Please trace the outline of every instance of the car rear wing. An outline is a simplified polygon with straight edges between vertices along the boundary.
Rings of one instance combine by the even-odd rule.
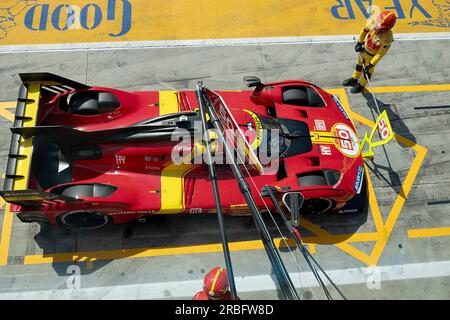
[[[22,82],[18,96],[13,128],[24,128],[35,127],[37,123],[37,117],[40,104],[40,99],[42,95],[55,94],[74,89],[90,88],[88,86],[59,76],[48,73],[27,73],[20,75]],[[36,193],[39,193],[41,198],[55,199],[55,195],[48,194],[45,198],[42,192],[31,190],[35,194],[31,194],[29,188],[29,181],[32,155],[33,145],[33,137],[25,137],[18,133],[12,133],[5,176],[4,186],[4,190],[0,193],[4,198],[8,202],[19,204],[27,204],[27,196],[29,201],[36,201],[37,197]],[[13,198],[20,195],[20,199]]]
[[[28,207],[41,207],[47,205],[56,205],[68,202],[79,202],[83,200],[58,194],[49,193],[30,189],[25,190],[1,191],[0,190],[0,194],[6,202]]]
[[[22,138],[20,134],[13,133],[11,139],[4,185],[4,190],[6,191],[27,189],[28,185],[28,180],[31,161],[32,149],[32,138]],[[41,85],[39,82],[24,82],[20,87],[15,114],[14,123],[13,127],[32,127],[36,125],[37,116],[39,104]]]

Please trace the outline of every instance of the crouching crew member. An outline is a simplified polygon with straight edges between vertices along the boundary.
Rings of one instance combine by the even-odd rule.
[[[378,15],[369,20],[369,21],[362,30],[359,36],[358,43],[355,48],[355,51],[359,53],[356,69],[351,78],[344,81],[343,86],[353,86],[350,93],[359,93],[363,91],[368,81],[367,82],[366,76],[370,79],[374,71],[375,66],[388,51],[393,41],[394,41],[392,29],[396,22],[396,16],[394,12],[390,11],[383,11]],[[363,73],[364,74],[359,82],[358,81]],[[365,69],[362,68],[364,64]]]

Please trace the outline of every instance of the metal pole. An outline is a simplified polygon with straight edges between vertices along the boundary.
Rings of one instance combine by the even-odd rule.
[[[268,256],[281,289],[288,300],[298,300],[300,299],[290,277],[278,252],[273,243],[273,240],[269,233],[261,216],[260,215],[259,210],[254,200],[249,187],[245,179],[241,170],[234,160],[234,157],[226,142],[226,139],[223,134],[223,128],[214,110],[208,100],[206,104],[211,123],[216,130],[219,137],[223,143],[225,151],[231,161],[230,166],[237,180],[239,188],[245,199],[248,205],[255,222],[257,229],[263,243]]]
[[[207,129],[207,125],[201,93],[202,87],[201,83],[197,83],[197,95],[202,122],[203,140],[205,141],[206,149],[206,161],[208,165],[211,182],[212,183],[214,196],[216,207],[218,221],[221,234],[223,249],[226,267],[230,288],[231,295],[233,300],[238,300],[235,283],[231,259],[225,227],[219,192],[217,184],[217,178],[216,173],[215,166],[211,158],[210,137]]]
[[[366,79],[368,83],[372,97],[373,97],[375,105],[377,109],[378,114],[380,114],[380,110],[378,105],[377,100],[374,93],[373,92],[373,88],[371,84],[369,75],[368,74],[370,70],[366,70],[365,64],[365,60],[361,52],[358,52],[359,55],[362,63],[363,73],[363,75]],[[353,39],[355,42],[356,44],[356,40],[354,37]],[[367,77],[366,75],[367,72]]]
[[[333,300],[329,292],[319,274],[312,264],[309,260],[309,256],[314,263],[318,266],[320,270],[325,276],[328,280],[341,296],[345,301],[346,299],[343,294],[318,263],[312,256],[309,252],[304,245],[297,227],[287,220],[284,214],[284,211],[279,204],[275,196],[270,187],[266,186],[265,188],[268,192],[270,198],[276,209],[281,216],[287,228],[291,234],[297,245],[299,249],[303,255],[314,276],[321,286],[328,300]]]

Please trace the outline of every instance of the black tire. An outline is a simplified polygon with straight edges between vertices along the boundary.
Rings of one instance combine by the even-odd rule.
[[[305,200],[300,210],[300,214],[303,215],[319,215],[327,212],[331,210],[334,206],[334,201],[331,200],[326,198],[315,198],[311,199]]]
[[[303,176],[299,176],[298,178],[298,182],[301,188],[302,187],[319,186],[323,186],[327,185],[327,183],[324,176],[320,175],[307,175]]]
[[[293,89],[288,89],[283,92],[283,101],[285,104],[298,105],[308,106],[309,105],[308,100],[308,96],[305,90],[298,88],[291,88]]]
[[[101,228],[111,223],[113,221],[110,217],[99,212],[91,211],[72,211],[60,215],[57,219],[59,225],[65,227],[73,229],[85,230],[89,230]]]

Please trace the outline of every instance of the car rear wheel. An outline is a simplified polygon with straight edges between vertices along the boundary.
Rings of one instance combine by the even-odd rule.
[[[112,222],[110,217],[99,212],[91,211],[73,211],[62,214],[58,219],[59,224],[63,226],[76,229],[85,230],[97,229],[105,226]]]
[[[314,199],[309,199],[304,201],[303,205],[300,211],[301,214],[308,215],[317,215],[325,213],[330,210],[333,206],[333,201],[329,199],[323,198],[312,198]]]

